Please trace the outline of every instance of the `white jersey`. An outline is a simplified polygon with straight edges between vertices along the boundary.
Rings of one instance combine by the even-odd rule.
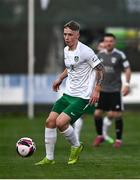
[[[68,76],[66,80],[66,88],[64,93],[71,96],[78,97],[85,99],[90,99],[90,96],[95,85],[96,78],[96,74],[94,68],[101,62],[95,54],[93,50],[87,46],[80,42],[79,41],[77,47],[74,51],[70,51],[68,46],[67,45],[64,49],[64,61],[68,72]]]

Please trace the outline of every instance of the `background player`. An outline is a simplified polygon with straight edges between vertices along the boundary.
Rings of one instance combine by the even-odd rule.
[[[125,96],[129,93],[129,85],[130,81],[131,73],[130,65],[127,59],[125,54],[121,51],[115,48],[116,40],[116,39],[115,35],[109,33],[104,36],[105,49],[104,50],[100,52],[98,56],[104,65],[105,69],[104,78],[102,85],[102,88],[99,100],[98,105],[94,114],[94,116],[95,124],[98,136],[95,139],[93,143],[94,146],[99,146],[104,140],[104,138],[102,133],[103,119],[102,121],[103,116],[103,112],[106,111],[107,113],[107,118],[110,120],[115,119],[116,133],[116,140],[114,144],[114,147],[119,148],[122,144],[123,123],[122,113],[123,109],[122,99],[122,95]],[[121,74],[124,69],[125,77],[126,81],[123,88],[122,89]],[[108,125],[106,123],[106,130],[107,132]]]

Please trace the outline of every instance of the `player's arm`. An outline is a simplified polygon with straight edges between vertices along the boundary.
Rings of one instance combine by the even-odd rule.
[[[96,73],[96,83],[95,90],[100,91],[101,89],[101,85],[103,80],[104,74],[104,67],[102,63],[98,64],[100,65],[97,65],[96,69],[95,67]]]
[[[53,83],[52,87],[55,92],[57,92],[58,91],[60,86],[63,81],[67,76],[68,75],[67,70],[66,68],[59,76],[58,79],[56,79]]]
[[[102,81],[103,81],[104,67],[102,63],[98,64],[95,68],[96,72],[96,83],[95,88],[94,88],[89,102],[90,104],[94,104],[94,103],[98,102],[100,94]]]
[[[125,97],[130,91],[130,86],[131,72],[131,68],[129,67],[124,69],[126,70],[124,71],[125,73],[125,81],[122,91],[122,93]]]

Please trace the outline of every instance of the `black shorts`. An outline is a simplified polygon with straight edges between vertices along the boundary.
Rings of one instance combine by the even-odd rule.
[[[97,105],[96,109],[100,109],[104,111],[123,111],[124,107],[122,103],[122,97],[120,92],[101,92],[100,95],[99,101]]]

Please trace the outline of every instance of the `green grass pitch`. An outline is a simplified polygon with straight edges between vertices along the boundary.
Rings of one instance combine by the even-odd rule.
[[[67,161],[69,156],[70,146],[62,136],[58,132],[58,140],[56,146],[55,156],[56,164],[52,165],[41,166],[35,166],[34,163],[40,160],[44,157],[45,153],[44,142],[44,135],[45,113],[36,116],[34,120],[28,120],[26,116],[22,115],[5,115],[7,116],[0,115],[0,178],[3,179],[25,179],[91,179],[95,179],[99,178],[110,179],[140,178],[140,116],[140,112],[124,112],[124,132],[123,145],[121,149],[114,149],[111,144],[105,142],[98,148],[93,148],[92,145],[93,137],[95,137],[95,128],[93,123],[93,119],[91,115],[86,115],[84,125],[81,135],[81,139],[84,143],[85,147],[81,155],[78,163],[74,165],[67,165]],[[16,152],[15,144],[18,139],[25,136],[27,136],[31,138],[35,141],[37,148],[36,152],[31,157],[27,158],[23,158],[19,156]],[[115,138],[114,127],[114,123],[111,128],[110,133]]]

